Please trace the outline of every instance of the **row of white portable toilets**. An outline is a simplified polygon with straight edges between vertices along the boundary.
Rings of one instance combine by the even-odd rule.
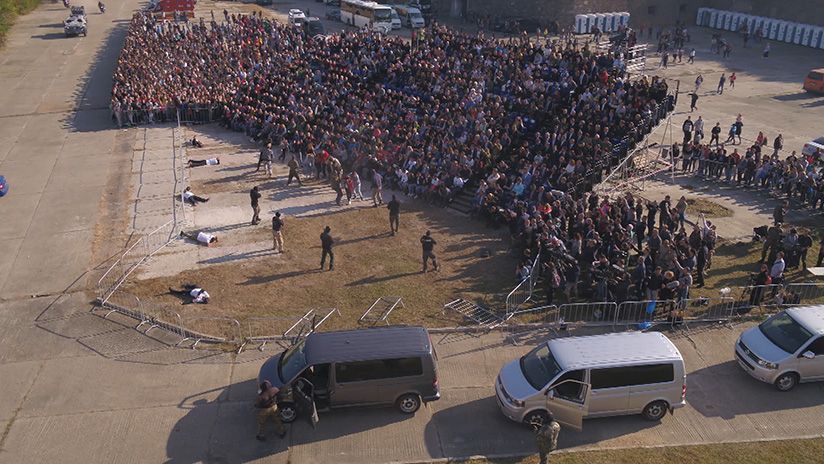
[[[756,31],[761,31],[761,36],[767,39],[781,42],[792,43],[815,48],[824,49],[824,26],[819,26],[751,15],[743,13],[705,8],[699,8],[697,13],[696,24],[700,26],[736,32],[742,31],[745,27],[750,34],[755,34]]]
[[[628,26],[630,14],[626,12],[618,12],[614,13],[580,14],[575,16],[575,27],[574,29],[576,34],[585,34],[590,33],[595,25],[602,32],[610,32],[617,31],[620,26]]]

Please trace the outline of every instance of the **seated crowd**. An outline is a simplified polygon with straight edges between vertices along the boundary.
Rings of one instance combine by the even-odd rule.
[[[642,300],[650,288],[657,292],[696,266],[697,254],[709,261],[714,233],[710,226],[688,235],[682,222],[669,214],[670,204],[655,228],[656,203],[644,214],[644,203],[630,196],[612,200],[588,193],[610,167],[614,166],[675,106],[665,81],[656,77],[627,80],[618,54],[597,53],[569,42],[519,39],[504,41],[460,33],[434,24],[414,46],[401,38],[354,30],[320,39],[305,38],[298,29],[257,16],[229,16],[225,23],[166,23],[139,12],[134,17],[115,76],[111,107],[116,123],[125,124],[166,118],[165,108],[197,105],[215,109],[221,123],[263,144],[295,153],[304,167],[314,167],[320,177],[332,171],[327,164],[340,162],[345,172],[380,173],[389,187],[445,205],[462,189],[473,193],[474,212],[493,226],[507,225],[525,257],[533,257],[540,248],[547,285],[560,285],[605,267],[591,263],[603,261],[626,270],[629,251],[642,253],[643,277],[622,278]],[[610,292],[623,298],[637,297],[608,279],[609,285],[596,289],[598,299]],[[555,264],[555,255],[569,257]]]

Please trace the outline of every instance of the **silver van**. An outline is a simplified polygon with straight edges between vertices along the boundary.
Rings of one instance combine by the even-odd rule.
[[[756,379],[772,384],[780,391],[790,391],[800,382],[824,380],[824,305],[792,308],[772,316],[757,326],[742,333],[735,346],[735,356],[742,369]]]
[[[500,409],[511,420],[528,424],[540,424],[546,419],[549,410],[560,423],[580,431],[583,418],[639,414],[652,421],[660,420],[667,412],[684,406],[686,394],[686,374],[682,356],[673,343],[661,333],[628,332],[602,335],[552,339],[539,345],[521,358],[504,365],[499,374],[494,388]]]
[[[279,389],[278,404],[282,421],[293,422],[300,412],[307,412],[313,423],[317,421],[317,412],[333,408],[374,405],[394,405],[404,414],[414,414],[423,403],[440,399],[435,352],[427,331],[421,327],[393,326],[344,331],[312,333],[287,350],[267,360],[261,367],[258,378],[258,385],[266,380]]]

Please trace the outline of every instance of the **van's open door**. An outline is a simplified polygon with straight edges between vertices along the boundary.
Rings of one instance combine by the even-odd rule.
[[[556,421],[562,425],[578,431],[582,431],[582,419],[587,415],[590,395],[590,385],[586,383],[572,379],[567,379],[549,388],[546,393],[546,409],[552,412]]]
[[[294,395],[295,401],[299,414],[304,414],[312,427],[315,428],[319,420],[317,409],[314,399],[314,385],[308,380],[302,377],[301,377],[296,380],[294,387]]]

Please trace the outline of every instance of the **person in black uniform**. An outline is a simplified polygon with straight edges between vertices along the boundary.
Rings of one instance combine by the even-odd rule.
[[[323,270],[327,256],[328,254],[329,260],[329,271],[333,270],[334,264],[334,258],[333,247],[334,241],[330,234],[331,230],[330,226],[326,226],[323,232],[320,236],[322,248],[322,253],[320,269]]]
[[[437,262],[436,254],[435,256],[434,251],[434,246],[438,243],[431,237],[431,233],[428,229],[423,237],[419,238],[422,245],[423,273],[427,273],[427,268],[428,262],[431,258],[435,271],[439,271],[440,267]]]
[[[397,200],[394,194],[391,201],[387,203],[387,208],[389,211],[389,218],[391,234],[393,236],[398,232],[399,226],[399,222],[400,204]]]
[[[250,194],[251,206],[253,210],[253,216],[251,222],[252,225],[257,225],[260,221],[260,211],[259,200],[263,195],[259,192],[259,188],[260,187],[256,186],[251,189]]]

